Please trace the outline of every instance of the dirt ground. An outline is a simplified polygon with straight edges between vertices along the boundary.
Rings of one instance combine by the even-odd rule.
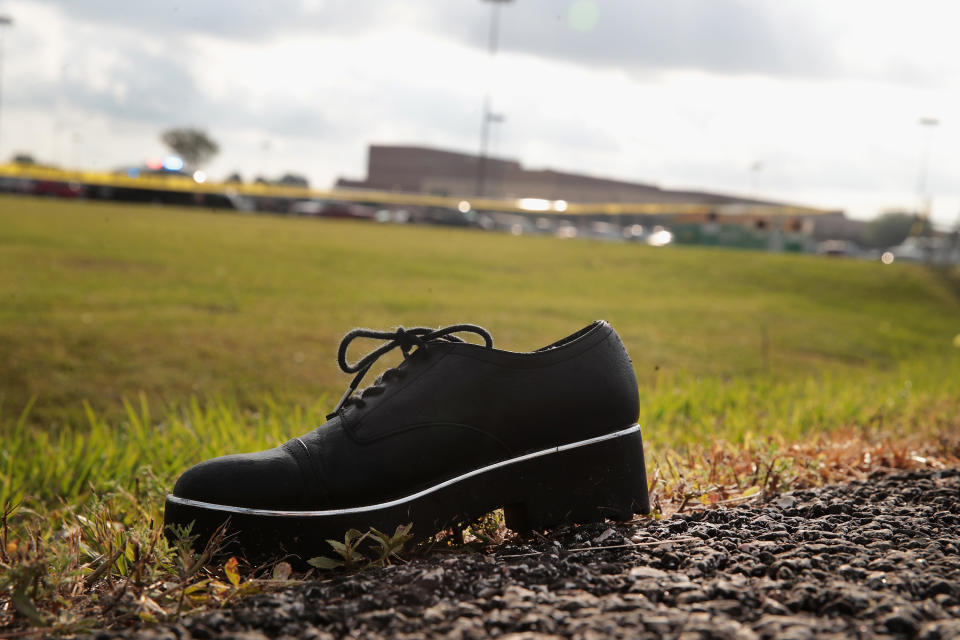
[[[763,503],[681,513],[668,519],[568,527],[518,542],[506,543],[487,553],[437,552],[394,566],[297,585],[285,591],[250,597],[232,608],[186,618],[174,625],[98,633],[97,637],[262,639],[267,638],[681,638],[685,639],[918,638],[960,638],[960,469],[875,475],[865,481],[782,495]]]

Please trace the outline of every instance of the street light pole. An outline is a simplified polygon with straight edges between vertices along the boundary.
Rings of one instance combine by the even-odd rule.
[[[933,129],[939,125],[939,119],[930,117],[921,117],[918,122],[925,130],[917,187],[918,199],[917,215],[925,219],[929,217],[932,205],[932,197],[927,193],[928,189],[927,180],[930,148]]]
[[[750,174],[749,197],[752,199],[757,199],[757,179],[759,172],[763,170],[764,166],[761,161],[756,161],[750,165]]]
[[[5,15],[0,15],[0,109],[2,109],[2,74],[3,68],[2,64],[3,60],[3,52],[2,48],[3,42],[2,33],[3,27],[12,26],[14,22],[11,16]],[[0,134],[2,134],[2,121],[0,121]],[[2,135],[0,135],[0,139],[2,139]]]
[[[483,103],[480,142],[480,150],[477,170],[476,195],[480,197],[484,195],[486,176],[487,153],[489,136],[489,128],[491,123],[502,121],[502,116],[492,112],[491,105],[491,89],[488,84]],[[491,16],[488,45],[490,60],[492,64],[497,49],[499,30],[499,10],[501,5],[512,0],[484,0],[491,3]]]

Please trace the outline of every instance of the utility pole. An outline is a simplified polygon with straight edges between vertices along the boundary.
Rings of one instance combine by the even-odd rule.
[[[264,139],[260,144],[262,153],[261,157],[262,169],[261,175],[264,179],[270,181],[267,177],[269,170],[269,156],[272,146],[272,142],[268,139]]]
[[[492,113],[491,102],[491,89],[488,84],[483,103],[480,142],[480,150],[477,170],[476,195],[480,197],[484,195],[486,176],[487,155],[490,123],[503,122],[503,115]],[[499,10],[501,5],[512,0],[483,0],[491,4],[491,17],[489,33],[489,52],[491,67],[497,49],[499,30]]]
[[[5,15],[0,15],[0,89],[2,89],[2,73],[3,69],[2,65],[3,57],[2,45],[3,45],[2,31],[4,27],[12,26],[14,22],[11,16]],[[2,107],[2,90],[0,90],[0,107]],[[2,133],[2,121],[0,121],[0,133]]]
[[[928,168],[932,134],[934,128],[939,125],[939,119],[930,117],[923,117],[919,119],[918,123],[925,131],[921,156],[919,173],[917,187],[918,203],[917,212],[918,217],[925,219],[929,217],[932,206],[932,196],[928,194]]]
[[[750,172],[749,189],[749,197],[752,199],[757,199],[757,179],[759,172],[763,170],[764,166],[762,161],[754,161],[749,168]]]

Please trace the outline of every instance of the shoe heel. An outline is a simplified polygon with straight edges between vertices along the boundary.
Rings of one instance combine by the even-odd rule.
[[[541,530],[563,524],[599,522],[605,519],[628,520],[636,513],[649,514],[649,502],[642,439],[640,430],[625,435],[561,451],[557,453],[526,461],[516,481],[522,499],[504,507],[506,526],[515,531]]]

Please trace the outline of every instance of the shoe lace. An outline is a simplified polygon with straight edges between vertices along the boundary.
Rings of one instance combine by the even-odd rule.
[[[360,328],[349,331],[341,341],[338,351],[338,364],[343,372],[356,374],[333,411],[327,415],[327,419],[333,419],[346,405],[353,404],[363,407],[363,399],[382,393],[385,388],[384,383],[392,379],[402,377],[405,373],[397,368],[388,369],[375,379],[373,385],[362,390],[358,394],[353,395],[364,376],[379,358],[399,346],[406,359],[414,348],[420,349],[433,342],[466,342],[454,334],[467,332],[476,334],[482,338],[487,348],[492,348],[493,342],[491,334],[480,326],[469,324],[458,324],[436,329],[427,327],[404,328],[399,326],[393,331],[380,331]],[[347,351],[351,343],[357,338],[363,338],[386,341],[383,345],[365,355],[353,364],[347,362]]]

